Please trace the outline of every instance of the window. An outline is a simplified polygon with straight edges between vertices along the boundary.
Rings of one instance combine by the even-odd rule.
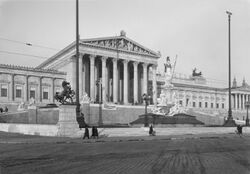
[[[179,103],[182,107],[182,100],[180,100]]]
[[[222,103],[222,107],[224,110],[224,103]]]
[[[217,102],[216,104],[216,108],[219,108],[219,104]]]
[[[208,103],[206,101],[205,103],[205,108],[209,107],[208,106]]]
[[[43,88],[43,99],[48,100],[48,88]]]
[[[22,97],[21,92],[22,94],[22,87],[20,86],[16,86],[16,98],[21,98]]]
[[[2,84],[1,87],[1,97],[7,97],[7,92],[8,86],[6,84]]]
[[[34,98],[35,100],[35,87],[31,87],[30,90],[30,98]]]
[[[196,102],[193,102],[193,107],[196,107]]]
[[[199,102],[199,106],[201,109],[202,105],[202,102]]]
[[[211,108],[213,108],[213,103],[211,103]]]

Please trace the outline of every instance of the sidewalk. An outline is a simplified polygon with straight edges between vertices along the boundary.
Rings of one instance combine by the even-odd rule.
[[[47,137],[43,136],[27,135],[12,133],[0,132],[0,144],[20,144],[55,143],[59,143],[57,144],[66,143],[96,143],[111,142],[134,141],[139,141],[162,140],[166,140],[187,139],[191,139],[214,138],[228,138],[235,137],[239,136],[235,134],[235,128],[215,127],[204,127],[200,128],[156,128],[156,136],[149,136],[147,129],[143,128],[137,128],[142,131],[137,134],[133,133],[134,129],[124,128],[110,128],[100,129],[100,137],[97,139],[87,139],[83,140],[82,138],[77,138],[55,137]],[[250,137],[250,127],[245,127],[243,130],[243,137]],[[121,133],[126,130],[126,132]]]

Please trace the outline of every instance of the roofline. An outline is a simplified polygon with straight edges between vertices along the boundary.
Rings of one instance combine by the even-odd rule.
[[[59,56],[63,54],[66,50],[68,50],[73,46],[75,45],[75,41],[73,42],[67,46],[65,47],[57,53],[51,57],[46,60],[36,67],[37,68],[41,68],[45,66],[49,63],[51,62]]]
[[[112,39],[120,39],[124,38],[122,39],[127,39],[128,41],[133,42],[144,49],[149,51],[160,57],[159,53],[156,52],[146,47],[131,39],[125,36],[113,36],[109,37],[104,37],[94,38],[82,39],[80,40],[84,42],[85,41],[99,40]]]
[[[79,44],[82,45],[94,47],[100,48],[107,49],[115,51],[119,50],[119,51],[136,55],[142,55],[156,58],[160,58],[161,56],[153,51],[152,52],[156,54],[157,55],[152,55],[144,54],[139,52],[135,52],[119,49],[110,48],[102,46],[86,43],[83,42],[89,40],[92,40],[90,39],[83,39],[83,40],[81,39]],[[73,42],[69,45],[64,48],[54,55],[36,67],[37,68],[42,68],[48,64],[53,61],[58,57],[64,53],[66,51],[70,49],[75,46],[75,41]],[[136,42],[131,40],[132,39],[128,39],[128,40],[137,44],[145,49],[147,49]],[[118,37],[117,35],[117,38],[125,38],[121,36]],[[103,39],[101,38],[96,38],[99,39]],[[151,51],[152,50],[148,49],[149,50]],[[106,38],[108,38],[107,36]]]
[[[226,92],[226,89],[224,88],[220,88],[205,86],[196,85],[181,83],[174,83],[173,81],[174,86],[177,87],[183,87],[181,86],[188,87],[193,87],[201,89],[207,89],[221,91],[222,92]]]
[[[9,69],[21,70],[28,71],[39,72],[46,73],[50,73],[57,74],[66,75],[66,72],[63,72],[52,69],[47,69],[37,68],[29,67],[14,65],[4,64],[0,64],[0,68]]]

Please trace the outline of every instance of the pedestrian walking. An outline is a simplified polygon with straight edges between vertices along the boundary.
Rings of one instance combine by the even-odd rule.
[[[85,127],[87,126],[85,122],[84,115],[82,112],[80,115],[80,117],[77,117],[77,121],[79,125],[80,130]]]
[[[95,135],[97,139],[99,136],[98,130],[96,126],[95,129]]]
[[[89,140],[89,131],[87,125],[85,128],[85,132],[83,138],[83,139],[88,138]]]
[[[243,133],[242,130],[243,126],[239,125],[237,125],[237,128],[236,133],[241,137]]]
[[[98,138],[98,131],[97,127],[93,126],[92,129],[92,136],[91,137],[95,138],[93,139]]]
[[[151,136],[155,136],[155,131],[153,130],[153,126],[151,125],[149,129],[149,135]]]

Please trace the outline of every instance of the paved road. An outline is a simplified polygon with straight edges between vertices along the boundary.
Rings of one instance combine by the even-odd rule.
[[[91,142],[87,143],[82,141],[49,141],[45,143],[40,142],[32,143],[0,143],[0,173],[14,174],[35,173],[41,174],[48,173],[60,173],[71,174],[75,173],[94,174],[156,174],[160,173],[169,174],[250,174],[250,136],[247,135],[242,138],[232,134],[230,135],[217,137],[183,138],[172,140],[162,138],[158,139],[144,140],[136,141],[132,139],[125,141],[119,141]]]

